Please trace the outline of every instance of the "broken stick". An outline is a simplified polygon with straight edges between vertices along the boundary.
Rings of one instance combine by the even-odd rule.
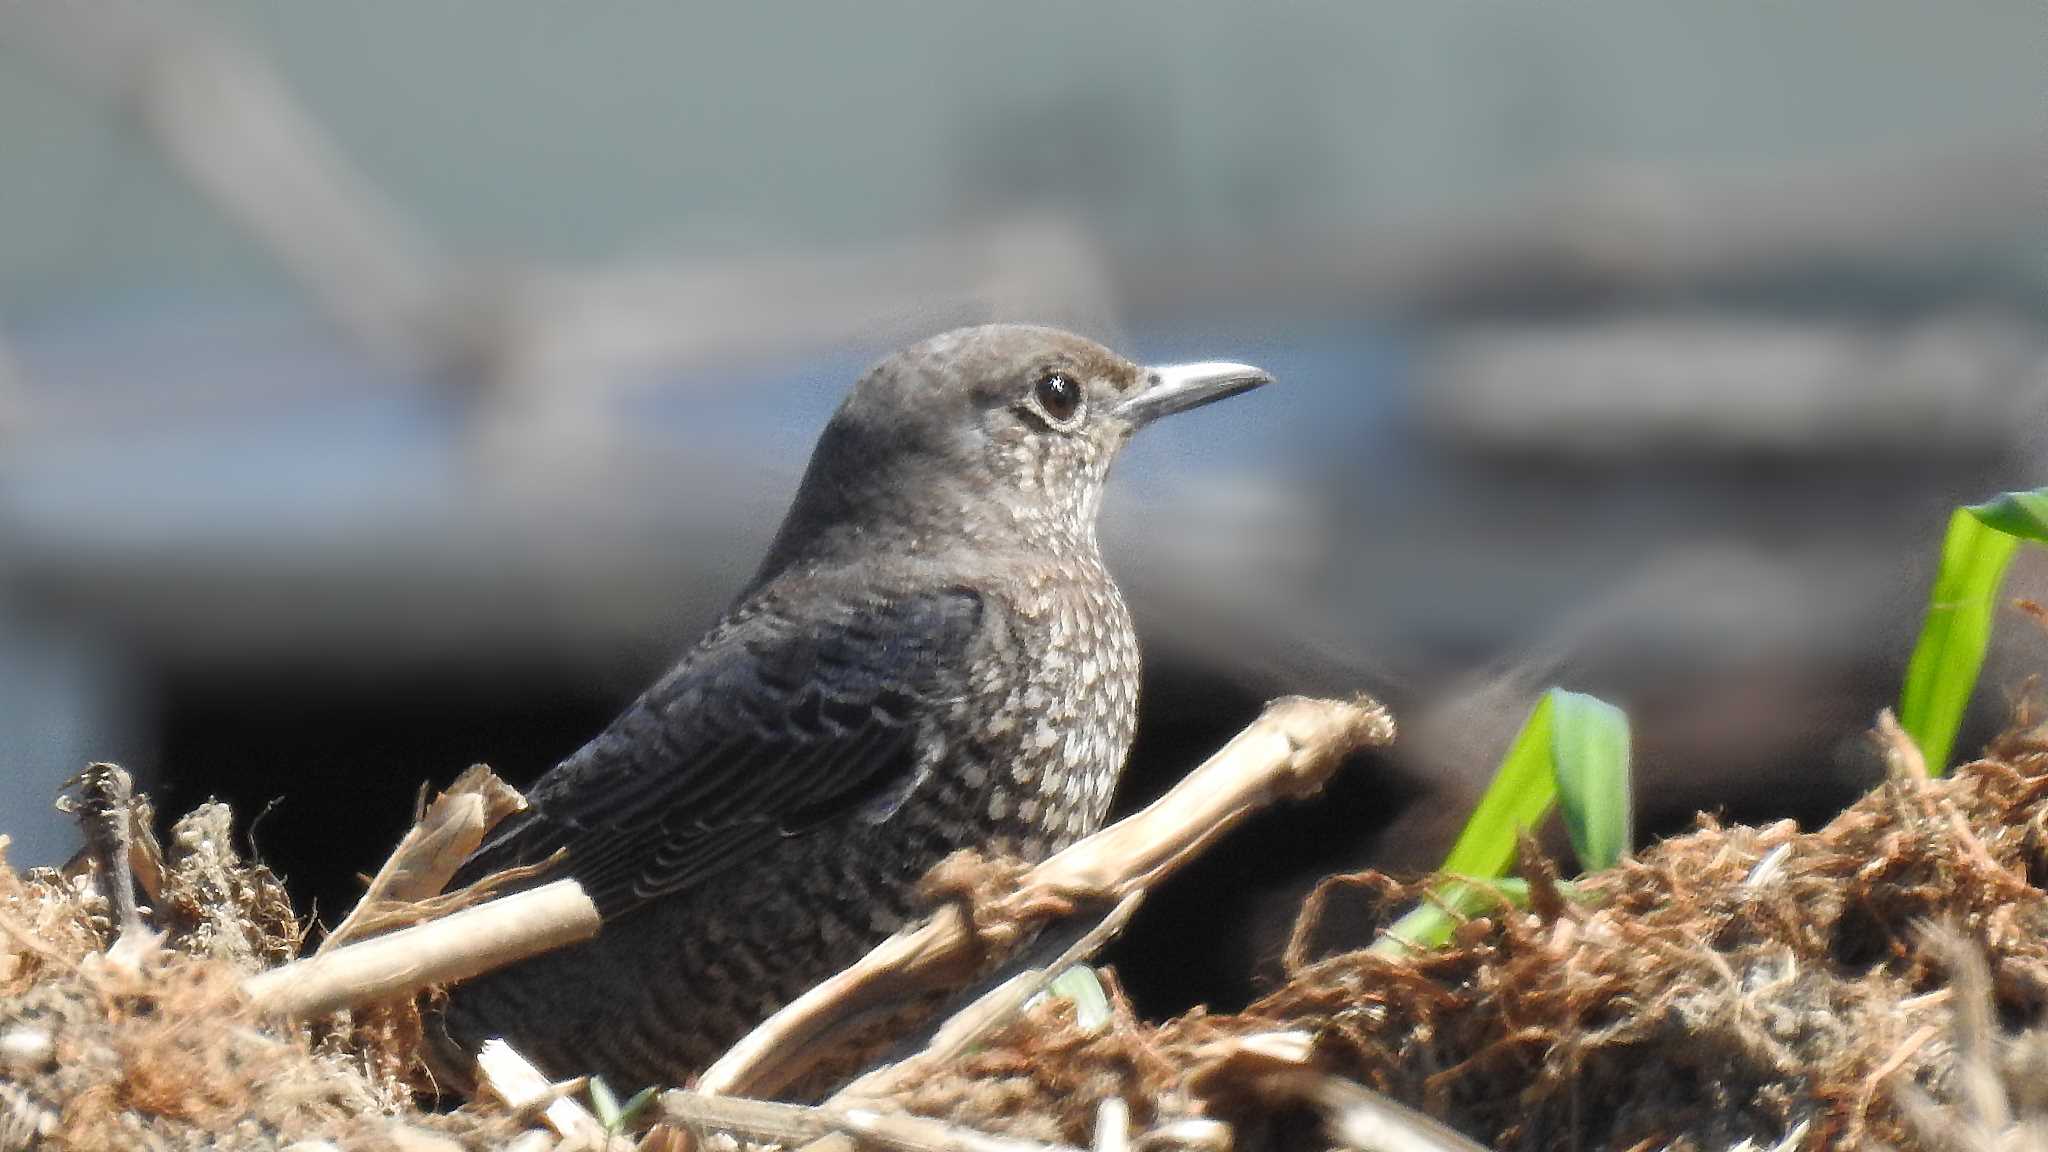
[[[411,996],[429,986],[462,980],[595,935],[599,927],[598,909],[574,880],[562,880],[473,906],[434,921],[351,944],[257,974],[243,983],[244,992],[260,1009],[291,1018],[310,1019],[344,1008]]]
[[[1368,698],[1340,701],[1290,697],[1271,703],[1258,719],[1152,805],[1054,855],[1025,873],[1016,896],[1001,908],[1019,921],[1052,919],[1078,894],[1115,902],[1152,887],[1255,811],[1278,799],[1314,795],[1347,755],[1394,739],[1394,721],[1382,706]],[[873,1008],[969,980],[988,958],[968,912],[955,903],[941,908],[920,926],[897,933],[853,965],[810,990],[752,1031],[711,1066],[699,1080],[698,1091],[708,1094],[769,1096],[801,1077],[830,1046],[824,1039]]]

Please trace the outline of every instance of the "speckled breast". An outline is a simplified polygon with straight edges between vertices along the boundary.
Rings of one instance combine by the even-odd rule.
[[[989,746],[963,758],[957,770],[970,787],[980,785],[981,818],[991,834],[990,848],[1034,859],[1064,846],[1099,827],[1106,817],[1135,726],[1140,662],[1132,623],[1121,596],[1097,560],[1032,575],[1015,596],[1009,633],[1020,652],[1011,666],[1031,670],[1002,685],[990,685],[980,734]]]

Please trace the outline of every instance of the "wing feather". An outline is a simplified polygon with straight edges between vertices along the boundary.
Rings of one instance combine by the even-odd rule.
[[[982,622],[983,599],[969,589],[955,587],[906,594],[811,596],[798,601],[802,608],[743,607],[585,747],[542,778],[529,793],[530,810],[511,821],[466,863],[457,881],[568,849],[567,872],[579,880],[608,918],[704,882],[777,837],[792,835],[907,783],[915,767],[920,732],[940,709],[966,693],[972,647]]]

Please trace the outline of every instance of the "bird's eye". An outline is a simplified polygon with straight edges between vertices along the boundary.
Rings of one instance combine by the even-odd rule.
[[[1081,409],[1083,396],[1081,386],[1069,376],[1062,373],[1054,372],[1041,377],[1034,387],[1033,397],[1037,405],[1052,422],[1063,425],[1074,419]]]

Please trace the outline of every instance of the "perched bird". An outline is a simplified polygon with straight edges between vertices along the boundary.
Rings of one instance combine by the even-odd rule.
[[[596,901],[604,923],[595,939],[451,988],[441,1027],[464,1050],[501,1035],[556,1076],[599,1073],[615,1086],[681,1083],[781,1005],[866,952],[917,913],[913,886],[933,864],[960,847],[1039,858],[1096,829],[1106,816],[1137,718],[1138,653],[1130,617],[1097,547],[1096,518],[1111,461],[1135,431],[1157,418],[1248,390],[1270,379],[1256,368],[1221,362],[1145,369],[1075,335],[1040,327],[997,325],[950,331],[889,357],[862,378],[828,424],[767,558],[720,623],[594,740],[542,777],[518,814],[466,862],[460,881],[567,849],[566,869]]]

